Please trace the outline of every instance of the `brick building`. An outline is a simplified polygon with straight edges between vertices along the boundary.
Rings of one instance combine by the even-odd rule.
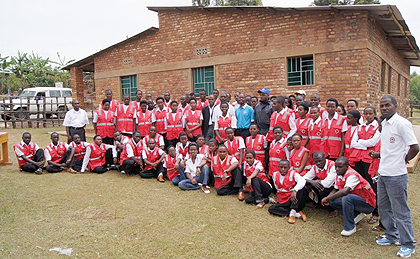
[[[408,116],[410,66],[420,66],[419,49],[397,7],[388,5],[363,5],[359,6],[338,6],[291,8],[261,7],[149,7],[150,11],[158,12],[159,28],[151,28],[68,66],[71,76],[74,98],[83,99],[83,71],[94,72],[97,101],[104,97],[104,90],[111,88],[118,99],[125,93],[135,94],[137,89],[152,93],[153,99],[168,90],[176,100],[182,94],[204,89],[209,93],[214,87],[230,94],[238,90],[251,95],[256,95],[258,89],[269,87],[274,95],[289,95],[302,88],[309,94],[318,92],[324,102],[328,97],[336,97],[341,103],[350,98],[359,99],[361,107],[371,104],[377,106],[380,97],[389,93],[397,97],[402,115]]]

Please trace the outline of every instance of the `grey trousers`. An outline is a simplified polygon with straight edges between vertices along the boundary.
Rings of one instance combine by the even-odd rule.
[[[410,209],[407,202],[408,174],[397,176],[379,176],[377,186],[377,205],[381,222],[386,230],[385,233],[388,239],[395,240],[399,238],[402,246],[410,248],[415,248],[416,242],[414,239],[414,234],[411,217]]]

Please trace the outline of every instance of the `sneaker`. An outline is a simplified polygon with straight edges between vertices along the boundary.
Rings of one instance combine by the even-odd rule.
[[[38,168],[35,172],[35,174],[40,175],[44,172],[43,171],[42,168]]]
[[[354,219],[354,223],[355,225],[361,221],[362,219],[366,217],[366,214],[364,213],[359,213]]]
[[[411,255],[415,253],[415,248],[401,247],[397,253],[397,256],[405,258],[409,258]]]
[[[350,236],[356,232],[356,225],[353,229],[349,230],[345,230],[343,229],[341,233],[342,236]]]
[[[207,187],[203,186],[201,186],[201,189],[204,193],[209,194],[210,192],[210,191]]]
[[[123,170],[121,170],[120,172],[121,174],[125,174],[127,173]]]
[[[385,246],[393,244],[394,245],[399,246],[400,244],[400,243],[399,239],[393,240],[388,239],[386,236],[383,236],[383,237],[376,240],[376,243],[379,245]]]

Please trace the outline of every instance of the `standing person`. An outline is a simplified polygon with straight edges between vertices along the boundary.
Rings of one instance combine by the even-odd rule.
[[[102,139],[99,135],[95,135],[93,139],[94,140],[86,149],[86,153],[84,157],[82,167],[80,173],[84,173],[87,167],[90,172],[94,172],[100,174],[104,173],[109,170],[106,164],[113,164],[115,167],[117,164],[117,151],[115,146],[107,144],[102,143]]]
[[[358,104],[359,104],[357,100],[353,99],[349,99],[347,102],[347,109],[349,113],[352,110],[358,110]],[[362,113],[361,119],[360,117],[359,122],[360,126],[361,124],[362,126],[365,121],[365,118]],[[345,109],[344,112],[345,114]]]
[[[163,95],[163,99],[164,103],[163,104],[165,108],[170,109],[170,104],[172,100],[171,99],[170,93],[169,92],[165,92]],[[159,99],[156,99],[156,103],[157,101]]]
[[[115,113],[119,105],[120,104],[118,100],[114,99],[113,98],[113,94],[111,90],[109,89],[108,88],[105,92],[105,99],[108,99],[110,102],[110,110],[114,112]],[[98,106],[98,110],[101,110],[103,108],[102,103],[101,101]]]
[[[347,119],[348,129],[344,138],[345,148],[344,152],[344,156],[348,158],[350,166],[354,167],[355,169],[355,162],[360,160],[362,158],[360,157],[361,153],[360,150],[355,148],[351,144],[353,137],[357,134],[358,126],[359,126],[358,122],[360,118],[360,113],[356,110],[351,110],[347,116]],[[368,183],[372,184],[371,182]],[[367,175],[367,170],[366,173]]]
[[[215,104],[216,106],[221,104],[221,99],[219,97],[219,91],[218,89],[214,89],[212,92],[212,96],[213,95],[215,100]]]
[[[309,107],[305,104],[307,103],[303,103],[298,106],[298,117],[295,122],[297,130],[296,132],[302,136],[303,143],[301,144],[306,147],[307,147],[309,142],[308,134],[309,124],[311,120],[310,114],[308,118]]]
[[[209,101],[208,101],[206,96],[206,92],[205,90],[201,90],[199,93],[199,100],[197,102],[197,110],[198,110],[202,111],[204,107],[208,106],[209,105]]]
[[[130,96],[129,94],[125,94],[123,98],[123,104],[120,104],[116,112],[117,124],[117,128],[119,132],[126,136],[131,137],[134,131],[134,127],[136,120],[136,111],[134,103],[130,103]]]
[[[220,106],[222,113],[219,117],[218,120],[215,121],[214,126],[214,132],[219,143],[224,143],[227,139],[226,133],[226,129],[229,127],[234,128],[238,127],[237,126],[236,116],[234,116],[230,114],[228,114],[229,104],[225,102],[222,102]]]
[[[344,226],[341,235],[346,236],[350,236],[356,232],[356,224],[366,216],[366,213],[371,213],[376,205],[376,196],[368,182],[349,166],[349,160],[345,157],[339,157],[335,162],[335,166],[337,175],[334,186],[335,189],[326,197],[322,199],[321,204],[324,206],[330,206],[336,209],[343,216],[344,222]],[[359,213],[355,218],[355,212]]]
[[[219,117],[222,113],[221,108],[221,103],[225,102],[226,103],[227,103],[229,107],[228,110],[228,114],[234,116],[235,116],[235,110],[233,106],[228,103],[227,99],[227,95],[226,93],[222,93],[220,99],[220,103],[217,105],[215,107],[213,111],[212,118],[212,122],[213,124],[217,121]]]
[[[296,171],[302,176],[303,176],[307,173],[310,168],[311,170],[311,166],[309,163],[310,152],[307,148],[303,146],[302,140],[302,136],[300,134],[296,133],[292,136],[292,139],[293,149],[290,153],[290,159],[289,157],[290,164],[290,168],[291,168]]]
[[[226,133],[227,139],[224,143],[224,144],[228,149],[228,153],[236,158],[239,162],[239,167],[242,167],[244,159],[245,145],[244,140],[243,138],[238,136],[234,136],[234,132],[233,128],[229,127],[227,128],[226,129]]]
[[[165,124],[165,118],[170,109],[170,103],[168,108],[167,106],[166,108],[166,103],[164,103],[164,101],[162,97],[158,97],[156,100],[157,105],[156,109],[152,110],[155,118],[154,126],[156,127],[157,133],[158,133],[164,137],[165,141],[165,145],[167,145],[166,135]]]
[[[253,109],[254,109],[254,105],[253,107],[251,100],[253,98],[249,95],[246,95],[245,97],[245,101],[247,104],[248,105]]]
[[[323,107],[322,107],[320,103],[321,101],[320,95],[316,93],[315,93],[310,96],[310,98],[311,106],[309,109],[309,113],[310,115],[311,108],[312,106],[318,107],[320,114],[321,118],[324,119],[328,116],[327,110]]]
[[[136,100],[131,102],[134,104],[134,105],[137,111],[138,111],[142,108],[140,106],[142,99],[142,92],[141,90],[137,90],[136,93]]]
[[[321,136],[322,140],[320,148],[327,156],[330,160],[334,160],[341,156],[343,156],[345,147],[344,139],[347,128],[347,122],[345,118],[337,113],[336,110],[338,103],[337,99],[331,98],[327,100],[326,104],[328,115],[323,124],[322,132]]]
[[[254,150],[256,154],[256,159],[260,161],[261,161],[262,164],[265,164],[265,150],[267,146],[267,142],[265,136],[261,134],[258,134],[259,130],[258,125],[254,124],[251,124],[250,129],[249,127],[250,135],[250,136],[246,138],[245,143],[247,151],[248,150]]]
[[[269,130],[267,134],[267,141],[270,142],[274,139],[273,133],[273,129],[276,125],[282,127],[284,136],[286,139],[290,137],[295,133],[296,133],[295,114],[294,112],[289,112],[287,107],[285,107],[285,97],[278,97],[273,100],[273,107],[274,111],[270,118],[270,125]]]
[[[210,187],[208,186],[209,174],[210,172],[209,167],[205,167],[206,163],[205,155],[198,153],[198,147],[196,143],[191,143],[188,147],[189,157],[185,163],[185,171],[186,179],[179,182],[178,186],[182,190],[195,190],[201,188],[204,193],[209,194],[210,192]]]
[[[413,230],[410,209],[407,202],[407,197],[408,177],[406,165],[419,151],[419,145],[412,128],[412,124],[397,113],[397,101],[392,95],[385,95],[380,102],[380,107],[382,114],[385,118],[382,122],[381,140],[380,161],[378,172],[378,181],[377,185],[378,199],[378,206],[381,222],[385,228],[385,237],[376,241],[380,245],[384,245],[401,243],[401,248],[396,255],[403,257],[408,257],[415,252],[416,243]]]
[[[35,143],[31,142],[31,135],[28,131],[22,134],[22,141],[14,146],[15,153],[17,157],[20,170],[27,172],[34,172],[37,174],[42,174],[42,171],[45,164],[44,150],[43,150]]]
[[[95,133],[95,135],[100,135],[103,141],[103,143],[112,145],[114,140],[115,127],[116,121],[116,114],[112,111],[110,109],[110,102],[107,98],[102,101],[102,106],[103,108],[95,112],[94,115],[92,122],[93,122]]]
[[[71,160],[74,154],[74,148],[68,145],[67,143],[59,141],[59,135],[56,131],[51,134],[51,143],[45,148],[44,153],[45,159],[48,165],[46,167],[47,172],[52,173],[60,172],[64,169],[70,170],[70,166]]]
[[[309,124],[308,131],[308,135],[309,143],[308,147],[310,151],[311,154],[313,154],[317,151],[321,151],[321,144],[322,140],[321,138],[323,125],[324,121],[321,117],[320,111],[319,107],[313,106],[310,112],[311,114],[311,120]]]
[[[254,109],[254,114],[255,112],[256,107],[258,104],[258,97],[254,96],[252,97],[251,98],[251,102],[250,106]],[[255,114],[254,117],[256,118]]]
[[[208,106],[203,107],[202,111],[203,115],[203,121],[202,130],[204,137],[205,135],[205,141],[207,145],[209,141],[209,140],[213,138],[214,129],[214,125],[212,122],[212,116],[215,106],[215,100],[213,95],[209,95],[207,99],[208,99]]]
[[[147,102],[145,101],[141,101],[140,104],[140,108],[137,112],[135,117],[136,117],[135,129],[133,130],[140,132],[140,133],[142,137],[146,136],[149,132],[149,131],[152,126],[156,121],[155,114],[147,109]]]
[[[150,139],[149,142],[148,148],[142,150],[142,157],[145,165],[144,166],[144,170],[140,172],[140,176],[143,178],[156,178],[160,182],[164,182],[163,172],[164,172],[163,166],[162,162],[166,154],[163,150],[157,147],[155,142],[154,139]]]
[[[177,142],[178,142],[179,134],[184,131],[184,121],[182,115],[182,111],[178,109],[178,105],[177,101],[172,101],[171,104],[171,112],[166,113],[165,122],[165,128],[167,133],[166,138],[168,142],[168,145],[176,146]]]
[[[189,96],[187,95],[182,95],[180,98],[180,102],[178,106],[178,110],[180,110],[182,114],[183,117],[187,111],[191,109],[190,105],[188,104],[189,102]]]
[[[283,137],[283,130],[280,126],[276,126],[273,130],[274,136],[275,139],[271,142],[269,150],[269,167],[268,174],[270,179],[272,179],[274,172],[278,171],[280,161],[287,158],[285,150],[286,146],[287,143],[286,138]]]
[[[270,91],[268,88],[264,88],[258,91],[258,92],[260,96],[260,102],[254,106],[255,118],[255,122],[258,126],[260,129],[260,134],[265,135],[266,135],[269,130],[270,124],[270,119],[271,115],[273,112],[273,108],[272,104],[269,100]],[[258,99],[253,97],[251,100],[252,102],[257,101],[258,101]]]
[[[338,103],[337,108],[336,110],[338,114],[343,116],[347,116],[347,113],[344,106],[345,105],[339,104]]]
[[[190,107],[190,110],[186,111],[185,116],[184,114],[185,126],[185,131],[190,139],[190,140],[195,142],[198,135],[202,134],[202,129],[201,129],[203,122],[203,116],[201,110],[197,110],[196,108],[197,106],[197,102],[195,98],[191,98],[189,103]]]
[[[68,144],[73,147],[75,151],[73,158],[72,156],[72,161],[70,165],[70,170],[68,170],[72,173],[76,173],[81,171],[82,166],[84,157],[86,153],[86,150],[89,145],[89,143],[82,141],[79,135],[75,134],[73,137],[73,141]]]
[[[239,102],[238,101],[239,95],[242,93],[238,91],[237,90],[234,94],[234,98],[235,100],[232,104],[232,105],[236,110],[239,106]]]
[[[295,110],[296,106],[296,96],[294,95],[289,95],[288,97],[289,101],[289,105],[288,108],[293,111]]]
[[[141,141],[141,135],[138,131],[134,131],[132,139],[126,143],[121,154],[120,158],[121,174],[138,174],[143,168],[143,162],[141,159],[143,147]]]
[[[69,110],[65,115],[64,121],[63,122],[63,126],[65,126],[68,140],[68,144],[72,141],[72,137],[76,134],[80,136],[83,141],[86,141],[85,130],[85,125],[89,124],[88,116],[87,115],[86,111],[80,108],[80,102],[77,100],[73,100],[72,103],[73,109]]]
[[[235,111],[235,115],[237,120],[237,128],[235,131],[235,135],[243,137],[245,140],[249,135],[250,137],[249,128],[252,122],[254,122],[254,112],[252,108],[246,104],[245,99],[245,95],[241,93],[238,96],[238,106]]]

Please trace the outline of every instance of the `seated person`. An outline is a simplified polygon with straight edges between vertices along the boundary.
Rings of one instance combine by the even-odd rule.
[[[180,174],[179,169],[179,160],[177,164],[177,157],[175,147],[171,146],[168,147],[168,152],[165,156],[163,163],[163,167],[166,168],[166,173],[167,177],[174,185],[178,186],[179,182],[185,179],[185,175],[184,174]]]
[[[335,162],[335,166],[337,174],[334,187],[335,189],[326,197],[322,199],[321,203],[324,207],[329,205],[337,210],[339,213],[343,215],[344,223],[344,227],[341,233],[344,236],[349,236],[356,232],[356,224],[366,216],[366,213],[372,213],[376,205],[376,195],[368,182],[358,173],[349,166],[349,160],[345,157],[338,157]],[[359,213],[355,218],[355,211]]]
[[[51,137],[52,143],[47,146],[44,151],[44,155],[48,165],[46,168],[47,172],[52,173],[60,172],[64,169],[70,169],[70,163],[75,151],[73,147],[69,146],[67,143],[59,141],[59,134],[56,132],[52,132]]]
[[[120,156],[121,174],[138,174],[142,170],[143,166],[142,158],[141,158],[143,147],[141,140],[141,134],[137,131],[135,131],[131,140],[125,144],[123,151]]]
[[[114,144],[118,153],[118,158],[119,156],[119,155],[122,151],[124,147],[124,146],[130,139],[130,138],[122,134],[118,131],[117,130],[114,134]]]
[[[100,174],[104,173],[110,169],[106,165],[111,164],[117,165],[117,152],[115,146],[107,144],[102,143],[102,139],[99,135],[95,135],[93,139],[94,140],[86,149],[86,153],[84,157],[82,167],[80,172],[83,173],[85,172],[86,168],[88,168],[90,172],[94,172]]]
[[[214,187],[217,191],[217,195],[234,195],[238,194],[238,200],[243,201],[245,197],[243,190],[242,172],[238,168],[239,164],[236,158],[228,154],[227,146],[221,145],[218,148],[217,155],[212,158],[211,163],[211,168],[213,172],[214,178]]]
[[[326,159],[325,154],[321,151],[316,151],[313,155],[313,160],[315,164],[305,175],[304,178],[306,181],[306,186],[309,192],[308,194],[310,199],[314,201],[316,204],[321,205],[321,200],[329,195],[329,194],[334,188],[333,186],[335,181],[336,175],[335,162],[331,160]],[[328,209],[330,212],[330,217],[336,216],[336,211],[328,205]]]
[[[160,182],[164,182],[163,171],[164,173],[162,162],[165,156],[165,152],[161,149],[157,147],[156,148],[156,143],[154,139],[153,138],[149,140],[149,144],[148,148],[142,150],[142,157],[145,165],[144,170],[140,172],[140,176],[143,178],[156,178]]]
[[[290,169],[289,161],[285,159],[281,159],[279,165],[279,170],[273,174],[273,180],[274,186],[277,191],[277,197],[278,203],[273,205],[268,209],[269,213],[279,216],[284,216],[289,215],[288,222],[292,224],[295,223],[297,218],[301,218],[305,223],[307,220],[307,218],[303,211],[302,211],[305,205],[305,185],[306,181],[297,171]]]
[[[185,174],[187,179],[180,181],[178,185],[180,189],[185,190],[195,190],[200,188],[200,184],[203,192],[207,194],[210,193],[210,187],[206,184],[208,184],[209,175],[210,171],[208,165],[206,168],[206,160],[204,155],[198,153],[198,147],[196,143],[191,143],[188,147],[189,153],[189,157],[185,163],[186,167],[185,170]]]
[[[199,150],[199,154],[202,154],[206,156],[209,152],[209,146],[205,144],[205,136],[203,134],[199,134],[198,136],[197,134],[197,138],[196,142]]]
[[[147,149],[149,140],[153,138],[157,144],[159,148],[161,148],[163,151],[165,148],[165,144],[163,136],[161,134],[157,133],[157,130],[155,126],[151,126],[149,130],[149,131],[148,135],[144,136],[144,137],[142,140],[143,149]]]
[[[72,173],[76,173],[81,171],[82,166],[84,157],[86,153],[86,149],[89,145],[89,143],[82,141],[81,142],[81,137],[77,134],[76,133],[73,137],[73,141],[68,145],[72,146],[75,150],[74,155],[71,162],[69,171]]]
[[[246,203],[253,204],[257,204],[257,208],[263,208],[265,204],[270,202],[275,203],[273,199],[268,197],[272,191],[272,187],[265,173],[262,163],[254,158],[256,157],[254,150],[248,150],[245,154],[245,161],[243,169],[244,175],[246,177],[246,181],[244,189],[250,190],[249,191],[245,198]]]
[[[31,142],[31,135],[28,131],[22,134],[22,141],[14,146],[14,149],[17,157],[20,170],[27,172],[34,172],[37,174],[42,174],[43,166],[44,168],[45,162],[44,151],[35,143]]]

